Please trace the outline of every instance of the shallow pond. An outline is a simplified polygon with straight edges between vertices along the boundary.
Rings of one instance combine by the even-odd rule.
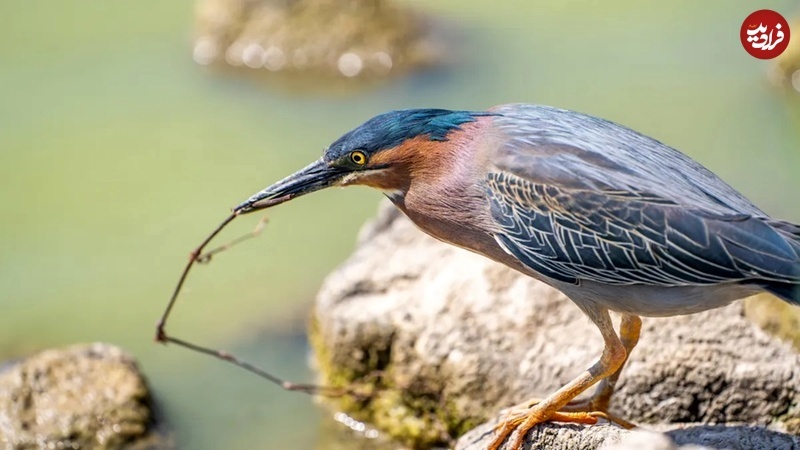
[[[569,1],[538,2],[445,0],[408,2],[441,18],[455,30],[456,53],[446,67],[348,95],[289,94],[232,76],[211,73],[191,62],[192,3],[188,1],[93,2],[28,0],[0,2],[0,249],[0,359],[77,341],[108,341],[129,349],[140,359],[183,448],[328,448],[320,433],[322,413],[304,395],[287,393],[217,361],[152,343],[153,327],[190,249],[241,199],[314,159],[329,142],[372,115],[390,109],[425,106],[479,109],[506,102],[538,102],[584,111],[620,122],[675,146],[705,164],[775,216],[800,222],[800,101],[771,88],[765,78],[768,64],[751,58],[740,46],[739,25],[754,7],[723,0],[648,3]],[[216,258],[213,265],[198,268],[176,310],[170,330],[177,335],[236,351],[293,380],[312,380],[301,328],[321,278],[348,255],[359,227],[374,211],[380,195],[359,187],[319,193],[275,210],[265,235]],[[800,13],[790,0],[761,3],[787,15]],[[258,219],[252,216],[231,227],[228,238],[250,230]]]

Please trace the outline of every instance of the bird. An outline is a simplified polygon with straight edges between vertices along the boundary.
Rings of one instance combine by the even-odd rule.
[[[643,317],[660,317],[698,313],[765,291],[800,307],[800,225],[772,218],[712,172],[677,149],[616,123],[578,112],[536,104],[507,104],[480,111],[437,109],[405,109],[376,115],[326,147],[322,157],[299,171],[258,192],[233,209],[236,215],[257,211],[332,186],[364,185],[382,191],[420,230],[443,242],[475,252],[552,286],[574,302],[597,327],[605,345],[595,364],[552,394],[511,407],[497,426],[488,449],[521,449],[526,435],[537,423],[554,422],[594,424],[603,418],[629,428],[634,425],[608,412],[615,385],[628,358],[639,340]],[[590,399],[576,402],[575,398],[595,385],[596,389]],[[618,333],[610,313],[620,315]]]

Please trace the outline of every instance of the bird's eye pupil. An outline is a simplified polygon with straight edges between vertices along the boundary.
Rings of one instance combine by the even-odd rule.
[[[357,164],[358,165],[362,165],[366,163],[366,156],[363,152],[359,151],[355,151],[351,153],[350,157],[353,163]]]

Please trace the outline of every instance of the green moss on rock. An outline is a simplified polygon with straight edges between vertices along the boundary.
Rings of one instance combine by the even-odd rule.
[[[373,425],[393,440],[411,448],[426,448],[452,444],[456,438],[483,421],[486,417],[465,417],[458,414],[457,409],[442,393],[442,387],[400,382],[401,376],[395,372],[391,358],[391,341],[376,344],[375,340],[364,339],[364,348],[356,349],[351,353],[355,357],[346,361],[333,361],[331,349],[327,346],[318,322],[313,314],[309,324],[309,339],[316,358],[316,365],[323,385],[348,388],[360,394],[325,399],[324,403],[328,408],[345,413],[354,419]]]
[[[766,294],[761,294],[750,298],[745,301],[745,313],[747,317],[769,333],[774,335],[791,343],[795,349],[800,350],[800,308],[791,305],[773,296]]]
[[[0,447],[17,449],[40,448],[70,448],[93,449],[170,448],[167,442],[155,442],[159,439],[149,431],[153,423],[150,395],[146,383],[133,358],[119,348],[105,344],[74,345],[64,349],[46,350],[12,366],[0,374]]]

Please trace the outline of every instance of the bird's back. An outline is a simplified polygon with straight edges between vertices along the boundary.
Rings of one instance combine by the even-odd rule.
[[[511,104],[494,107],[491,111],[501,115],[495,119],[495,124],[521,148],[529,144],[529,148],[556,147],[554,155],[547,155],[548,164],[560,165],[559,170],[565,171],[594,180],[600,180],[612,188],[625,189],[650,190],[679,203],[702,208],[711,213],[765,216],[767,215],[740,193],[702,165],[681,152],[654,139],[618,124],[603,119],[572,111],[542,105],[522,104]],[[558,147],[577,149],[575,153],[559,151]]]
[[[564,285],[622,286],[629,285],[662,288],[741,286],[765,289],[797,304],[800,281],[800,227],[770,217],[709,170],[677,150],[627,128],[599,118],[546,106],[515,104],[493,108],[493,123],[504,139],[492,156],[493,163],[487,178],[492,216],[502,230],[495,236],[502,247],[537,272]]]

